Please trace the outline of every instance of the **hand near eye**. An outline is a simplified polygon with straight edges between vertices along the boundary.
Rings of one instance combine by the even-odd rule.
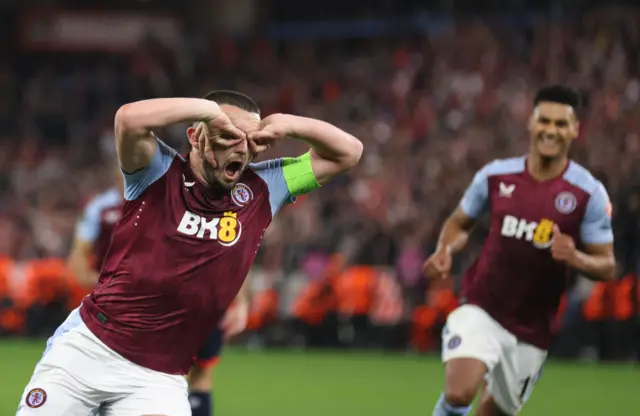
[[[198,137],[198,149],[203,158],[207,160],[214,168],[218,166],[214,157],[214,152],[213,148],[219,149],[223,149],[231,147],[246,139],[246,134],[236,127],[231,121],[227,115],[222,112],[214,118],[206,122],[199,123],[196,128],[196,137]]]
[[[248,134],[249,144],[252,152],[255,154],[263,152],[269,149],[272,145],[290,135],[294,132],[291,127],[291,118],[292,116],[284,114],[274,114],[265,118],[261,121],[259,129],[253,132]]]

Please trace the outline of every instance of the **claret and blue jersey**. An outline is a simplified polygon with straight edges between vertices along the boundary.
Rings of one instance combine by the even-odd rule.
[[[215,190],[202,184],[195,178],[188,161],[158,139],[155,155],[148,167],[131,175],[125,175],[125,201],[120,222],[114,233],[109,252],[104,262],[99,284],[85,300],[80,312],[88,328],[109,347],[134,363],[165,373],[186,374],[198,349],[213,330],[239,291],[254,259],[265,231],[275,214],[296,196],[318,187],[308,154],[297,158],[276,159],[250,165],[232,191]]]
[[[481,255],[463,278],[463,296],[468,302],[480,306],[509,331],[524,341],[545,349],[549,346],[551,335],[550,326],[557,310],[560,298],[568,284],[569,270],[565,264],[554,261],[549,250],[553,236],[553,228],[556,224],[562,232],[573,237],[577,244],[595,245],[613,243],[610,201],[604,186],[583,167],[572,160],[559,178],[539,182],[528,173],[526,157],[492,161],[478,172],[461,200],[460,209],[470,218],[478,218],[488,207],[490,214],[490,230]]]
[[[121,191],[116,188],[112,188],[91,199],[84,210],[83,214],[76,227],[76,238],[91,243],[93,247],[93,261],[92,265],[95,270],[99,272],[101,268],[102,262],[108,250],[115,227],[120,218],[122,209],[123,199]]]

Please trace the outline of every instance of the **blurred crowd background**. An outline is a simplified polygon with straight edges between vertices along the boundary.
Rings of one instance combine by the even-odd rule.
[[[360,165],[348,174],[282,211],[268,230],[254,273],[255,302],[248,342],[254,345],[330,345],[427,350],[438,349],[438,333],[447,313],[455,306],[460,274],[478,254],[486,228],[479,226],[466,250],[457,257],[453,280],[430,285],[421,275],[421,263],[433,249],[442,222],[458,202],[475,171],[491,159],[524,154],[529,146],[526,125],[537,88],[558,82],[578,89],[584,98],[581,135],[571,154],[603,181],[612,198],[620,281],[596,285],[578,277],[558,316],[555,354],[615,360],[638,360],[640,353],[640,290],[637,277],[640,228],[640,9],[632,5],[600,5],[594,1],[539,2],[515,1],[367,1],[211,0],[77,3],[70,1],[15,2],[0,1],[0,302],[0,335],[47,335],[89,288],[79,287],[63,268],[77,219],[88,199],[114,184],[113,115],[119,106],[133,100],[165,96],[200,96],[213,89],[235,89],[254,97],[264,113],[284,112],[324,119],[360,137],[366,148]],[[184,126],[175,126],[161,133],[161,138],[179,148],[185,146]],[[268,158],[304,152],[299,143],[289,141],[270,151]]]

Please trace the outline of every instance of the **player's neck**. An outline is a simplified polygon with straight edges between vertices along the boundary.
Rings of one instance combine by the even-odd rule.
[[[203,173],[194,162],[193,158],[190,158],[189,163],[191,170],[197,181],[201,183],[203,185],[208,186],[208,184],[205,178]]]
[[[208,186],[203,170],[202,161],[199,157],[197,153],[192,150],[187,154],[187,160],[191,171],[195,177],[198,182],[203,185]]]
[[[552,159],[546,158],[536,155],[531,155],[528,159],[527,166],[529,174],[535,179],[539,181],[545,181],[559,177],[564,171],[569,161],[567,156]]]

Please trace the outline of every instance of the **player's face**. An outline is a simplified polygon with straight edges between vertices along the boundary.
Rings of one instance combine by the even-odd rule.
[[[579,125],[572,107],[567,105],[550,102],[541,102],[536,106],[530,119],[529,128],[532,150],[542,157],[551,159],[567,155],[571,141],[577,137],[578,133]]]
[[[248,141],[245,140],[229,148],[213,145],[214,158],[216,162],[217,166],[215,167],[204,158],[203,155],[198,155],[197,162],[202,164],[202,175],[207,182],[212,184],[216,183],[227,189],[231,189],[238,181],[242,173],[247,167],[251,160],[252,156],[249,150]],[[232,123],[239,129],[247,134],[258,129],[260,124],[260,118],[256,113],[251,113],[234,106],[224,104],[219,107],[229,116]],[[192,144],[197,143],[197,139],[192,137],[196,129],[190,128],[188,132]]]

